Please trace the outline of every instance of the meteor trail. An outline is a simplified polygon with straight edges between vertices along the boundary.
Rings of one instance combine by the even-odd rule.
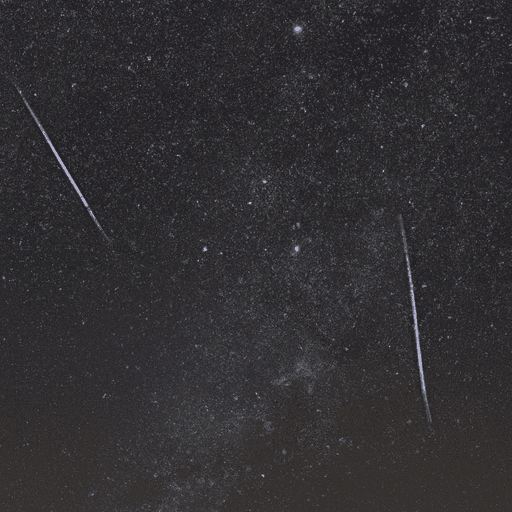
[[[48,136],[37,117],[29,105],[20,88],[15,84],[14,84],[29,111],[50,147],[58,161],[80,198],[91,217],[103,236],[109,244],[113,244],[111,240],[106,234],[99,223],[91,209],[65,165],[56,150]]]

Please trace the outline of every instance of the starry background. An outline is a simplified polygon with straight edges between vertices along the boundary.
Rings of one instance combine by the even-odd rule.
[[[298,2],[166,1],[1,2],[0,189],[1,238],[0,501],[2,510],[150,511],[417,510],[504,510],[511,497],[510,376],[511,249],[510,234],[510,23],[503,2],[336,1]],[[403,214],[412,261],[426,382],[433,423],[428,429],[420,393],[406,271],[398,214]],[[106,245],[35,125],[11,81],[20,87],[114,245]]]

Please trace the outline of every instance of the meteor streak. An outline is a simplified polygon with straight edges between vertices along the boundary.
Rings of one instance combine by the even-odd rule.
[[[111,239],[107,236],[78,187],[56,150],[37,117],[29,105],[20,88],[15,84],[14,84],[29,111],[43,135],[62,168],[81,200],[91,217],[103,236],[109,244],[112,244]]]

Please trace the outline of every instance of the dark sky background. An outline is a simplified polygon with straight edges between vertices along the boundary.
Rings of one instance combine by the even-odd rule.
[[[310,2],[0,2],[0,160],[1,369],[0,374],[0,502],[2,510],[224,510],[500,510],[510,501],[510,335],[511,289],[510,30],[504,2],[324,1]],[[409,244],[433,429],[427,429],[419,384],[406,270],[398,214],[403,216]],[[113,244],[105,244],[12,84],[19,86]]]

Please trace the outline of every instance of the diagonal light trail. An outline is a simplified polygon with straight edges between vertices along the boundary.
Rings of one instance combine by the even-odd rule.
[[[103,236],[109,244],[112,244],[111,239],[107,236],[78,187],[56,150],[48,136],[37,117],[29,105],[20,88],[15,84],[16,88],[21,96],[26,106],[53,152],[58,161],[80,198],[91,217]]]
[[[401,214],[399,214],[399,219],[403,241],[405,256],[406,260],[409,283],[411,303],[413,315],[416,344],[418,363],[420,375],[421,390],[425,406],[425,409],[428,423],[432,425],[432,420],[427,397],[425,381],[423,369],[419,332],[415,299],[412,276],[405,230],[403,219]]]

